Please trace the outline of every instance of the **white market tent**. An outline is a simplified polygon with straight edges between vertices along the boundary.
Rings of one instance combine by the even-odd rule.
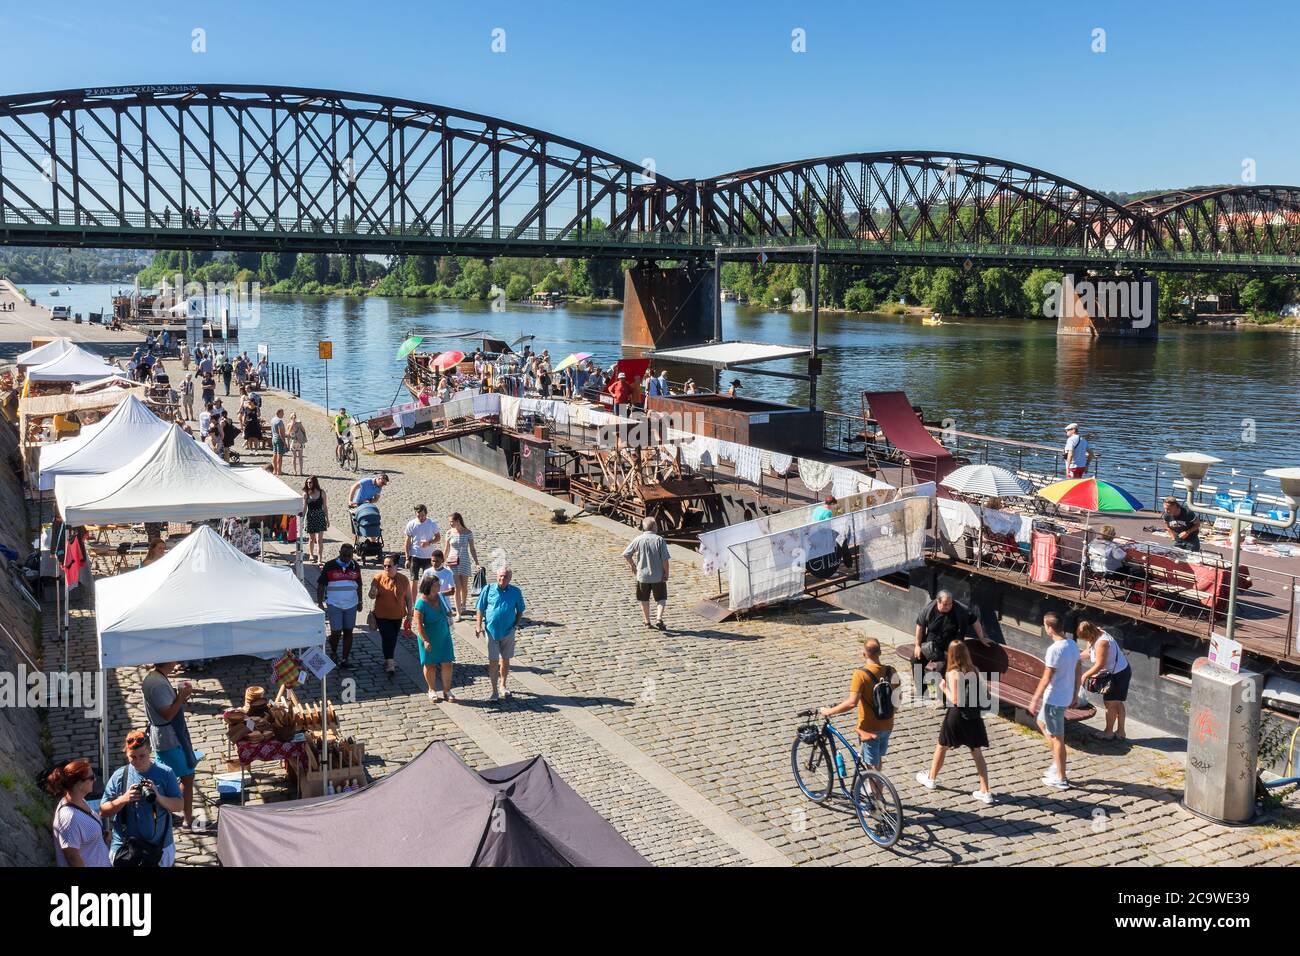
[[[325,616],[290,569],[272,567],[244,555],[208,526],[202,526],[152,565],[96,581],[96,610],[100,668],[124,667],[166,661],[276,653],[292,648],[321,644]]]
[[[120,373],[120,369],[108,363],[99,356],[76,345],[70,345],[67,349],[51,360],[27,369],[27,378],[32,381],[80,382],[108,377]]]
[[[82,434],[39,448],[39,490],[53,490],[58,475],[100,475],[118,468],[139,457],[141,450],[149,447],[174,427],[159,417],[134,395],[129,395],[98,423],[83,427]]]
[[[231,468],[175,425],[136,458],[102,475],[59,475],[55,481],[55,499],[65,522],[71,526],[106,523],[151,522],[194,522],[231,517],[296,514],[302,511],[302,496],[279,478],[257,467]]]
[[[101,378],[74,384],[72,391],[75,394],[83,394],[111,388],[120,388],[127,389],[139,387],[140,383],[132,380],[120,372],[115,372],[114,374]]]
[[[20,368],[24,368],[43,364],[57,358],[73,346],[69,337],[60,337],[35,348],[29,350],[18,355],[15,361]]]

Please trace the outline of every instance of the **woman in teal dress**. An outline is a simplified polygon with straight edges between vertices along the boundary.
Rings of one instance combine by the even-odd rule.
[[[454,651],[450,620],[451,609],[445,598],[438,592],[439,580],[435,575],[426,575],[421,581],[419,587],[419,597],[414,607],[413,624],[417,637],[417,649],[428,689],[429,700],[438,700],[435,688],[437,671],[440,666],[443,691],[441,700],[445,702],[456,701],[450,692],[454,659]]]

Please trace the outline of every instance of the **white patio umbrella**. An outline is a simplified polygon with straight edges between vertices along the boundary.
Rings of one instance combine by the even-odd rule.
[[[943,479],[940,483],[951,490],[964,494],[991,497],[1031,497],[1031,492],[1026,483],[1006,469],[995,465],[983,464],[974,464],[958,468]]]

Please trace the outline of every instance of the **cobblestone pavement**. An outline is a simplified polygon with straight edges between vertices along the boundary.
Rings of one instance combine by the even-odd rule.
[[[788,757],[798,710],[842,700],[865,633],[896,641],[899,633],[816,601],[714,626],[689,611],[697,599],[716,592],[716,579],[685,560],[674,561],[667,634],[644,628],[620,553],[631,533],[596,521],[553,526],[548,505],[443,455],[372,456],[363,454],[363,467],[387,471],[394,480],[381,499],[386,544],[397,549],[414,502],[425,502],[444,530],[451,510],[464,514],[484,563],[507,559],[528,602],[513,701],[490,704],[484,650],[467,621],[457,626],[455,688],[460,704],[429,703],[410,648],[401,648],[399,675],[384,677],[377,642],[359,630],[354,655],[355,700],[339,706],[343,730],[366,741],[372,777],[391,772],[434,740],[444,740],[473,767],[540,753],[654,864],[1049,864],[1056,865],[1283,864],[1300,862],[1293,810],[1279,811],[1266,825],[1238,831],[1219,827],[1181,810],[1182,757],[1097,741],[1086,729],[1071,733],[1071,791],[1047,790],[1038,781],[1050,758],[1039,735],[1006,718],[991,718],[987,756],[996,803],[988,808],[970,799],[976,779],[968,755],[951,752],[937,791],[922,790],[912,775],[928,766],[942,714],[929,708],[905,707],[899,715],[884,766],[905,803],[906,833],[891,852],[868,843],[849,807],[805,802],[793,784]],[[224,770],[224,738],[218,714],[251,683],[268,683],[266,664],[237,657],[185,675],[201,688],[189,707],[196,745],[207,751],[200,787],[214,795],[213,772]],[[331,496],[327,557],[345,537],[347,489],[356,478],[335,466],[323,412],[304,403],[268,396],[267,409],[297,410],[309,429],[308,460]],[[110,679],[111,740],[120,741],[130,721],[141,722],[138,674],[119,670]],[[95,725],[75,714],[50,717],[55,753],[91,752]],[[93,660],[93,617],[73,606],[73,665]],[[180,834],[179,861],[204,865],[215,861],[215,835]],[[259,771],[255,800],[285,797],[278,771]],[[47,621],[47,656],[62,651]]]

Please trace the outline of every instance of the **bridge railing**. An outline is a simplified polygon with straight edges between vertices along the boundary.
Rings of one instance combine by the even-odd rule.
[[[220,232],[354,236],[384,236],[419,239],[560,242],[582,244],[691,246],[698,244],[698,237],[689,231],[585,229],[495,226],[490,225],[468,226],[435,222],[370,219],[356,221],[305,216],[289,218],[261,216],[250,213],[206,213],[195,216],[165,210],[137,211],[53,210],[19,207],[0,209],[0,224],[20,226],[120,229],[138,229],[152,232],[193,233]]]
[[[439,222],[309,217],[270,217],[249,212],[188,214],[168,209],[124,212],[81,209],[52,210],[26,207],[0,207],[0,226],[124,230],[197,235],[219,231],[252,235],[377,236],[405,239],[502,243],[527,242],[619,247],[644,246],[707,254],[715,246],[778,250],[815,241],[829,255],[1015,260],[1029,262],[1093,261],[1118,267],[1175,265],[1258,266],[1264,265],[1300,268],[1300,257],[1291,255],[1021,244],[966,243],[928,240],[826,239],[802,236],[780,237],[702,232],[697,229],[644,231],[638,230],[520,227],[486,225],[470,226]]]

